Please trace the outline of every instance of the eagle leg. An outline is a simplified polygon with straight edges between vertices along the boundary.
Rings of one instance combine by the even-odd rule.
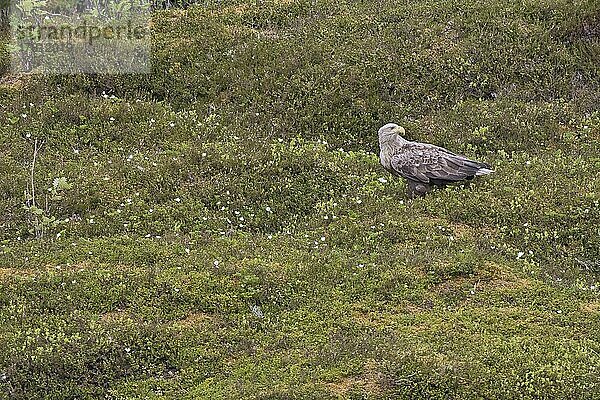
[[[418,197],[423,197],[432,190],[432,186],[428,184],[411,180],[407,180],[408,185],[407,186],[407,196],[412,199]]]

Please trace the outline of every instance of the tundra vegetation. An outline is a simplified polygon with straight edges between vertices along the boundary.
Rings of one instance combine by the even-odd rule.
[[[341,399],[600,398],[600,10],[596,1],[496,0],[341,1],[327,0],[208,0],[186,7],[154,11],[151,75],[38,76],[10,74],[6,29],[0,47],[0,398]],[[377,129],[389,121],[405,126],[409,139],[433,143],[491,164],[497,172],[464,188],[451,187],[408,202],[403,181],[390,177],[378,163]]]

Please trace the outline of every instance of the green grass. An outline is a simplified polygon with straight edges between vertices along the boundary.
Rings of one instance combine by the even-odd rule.
[[[253,3],[232,0],[154,13],[153,74],[120,76],[10,76],[8,57],[0,48],[0,277],[0,398],[343,399],[476,399],[592,399],[600,397],[600,111],[600,12],[594,1],[433,1],[403,2],[275,1]],[[376,131],[382,124],[394,121],[404,126],[410,139],[432,142],[492,164],[497,172],[464,188],[450,188],[410,202],[404,196],[404,183],[387,175],[378,162]],[[59,222],[35,238],[35,215],[24,209],[35,140],[44,144],[37,157],[34,178],[39,206]],[[49,190],[60,176],[72,185],[53,200]]]

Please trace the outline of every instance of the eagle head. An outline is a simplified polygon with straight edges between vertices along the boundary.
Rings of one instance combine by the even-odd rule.
[[[394,140],[398,135],[401,139],[405,139],[402,137],[405,133],[405,129],[402,127],[394,123],[389,123],[381,127],[378,131],[378,135],[380,144],[388,143]]]

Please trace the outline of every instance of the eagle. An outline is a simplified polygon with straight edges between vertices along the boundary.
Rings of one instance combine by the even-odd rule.
[[[411,141],[404,139],[405,129],[393,123],[388,123],[379,129],[378,134],[380,150],[380,162],[385,169],[394,175],[404,177],[407,181],[407,194],[409,198],[422,197],[436,187],[444,187],[449,184],[470,180],[476,176],[487,175],[494,172],[488,164],[472,160],[443,148],[430,144]]]

